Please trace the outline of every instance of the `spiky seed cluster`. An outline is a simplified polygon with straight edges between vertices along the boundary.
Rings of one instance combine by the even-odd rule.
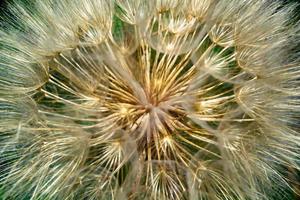
[[[298,170],[300,137],[297,127],[300,106],[299,95],[300,66],[295,49],[299,35],[299,27],[290,22],[294,5],[282,6],[278,1],[258,0],[243,1],[239,0],[114,0],[44,0],[23,3],[15,2],[10,7],[10,12],[2,22],[0,60],[0,144],[1,188],[3,199],[145,199],[165,200],[196,199],[209,200],[256,200],[269,199],[274,192],[282,192],[289,182],[284,173],[288,168]]]

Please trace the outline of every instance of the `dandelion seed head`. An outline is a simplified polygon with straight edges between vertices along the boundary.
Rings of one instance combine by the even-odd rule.
[[[0,186],[4,199],[149,199],[157,200],[203,199],[241,199],[270,199],[272,194],[281,194],[285,188],[295,191],[288,176],[283,173],[289,169],[299,170],[299,68],[299,60],[296,48],[299,41],[299,25],[292,22],[294,4],[282,5],[279,1],[257,0],[246,1],[234,0],[229,2],[224,0],[157,0],[153,1],[139,0],[61,0],[34,1],[23,3],[17,0],[10,4],[0,32],[0,172]]]

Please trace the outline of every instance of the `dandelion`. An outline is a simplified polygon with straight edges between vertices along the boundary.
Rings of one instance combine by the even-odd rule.
[[[287,188],[295,192],[286,171],[290,169],[296,173],[299,169],[299,155],[300,63],[296,49],[299,38],[299,26],[291,21],[295,4],[283,5],[279,1],[257,0],[244,1],[238,0],[113,0],[45,0],[41,1],[12,2],[9,11],[1,21],[0,42],[0,164],[1,168],[0,185],[3,199],[92,199],[215,200],[256,200],[269,199],[276,193],[283,195]]]

